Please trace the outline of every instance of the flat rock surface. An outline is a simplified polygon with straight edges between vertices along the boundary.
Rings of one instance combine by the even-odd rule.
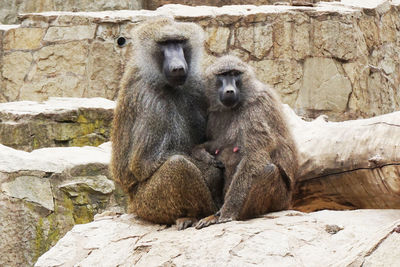
[[[65,147],[37,149],[32,152],[27,152],[0,145],[0,262],[0,266],[32,266],[40,255],[44,253],[71,229],[76,224],[86,223],[92,221],[95,214],[108,210],[123,212],[125,204],[124,196],[120,189],[116,187],[109,174],[108,169],[111,147],[109,142],[97,147]]]
[[[29,151],[44,147],[71,146],[80,146],[89,145],[96,146],[108,141],[115,102],[104,98],[83,98],[53,97],[48,100],[43,102],[29,101],[21,101],[4,103],[0,103],[0,143],[14,148]]]
[[[270,214],[263,217],[246,221],[238,221],[221,224],[198,230],[191,228],[178,232],[175,226],[169,227],[142,222],[132,215],[98,215],[94,222],[82,225],[77,225],[60,240],[55,247],[40,257],[35,266],[206,266],[345,266],[352,264],[359,266],[363,264],[369,265],[395,266],[400,256],[400,250],[387,249],[382,251],[381,247],[392,247],[400,241],[400,234],[393,230],[400,222],[400,210],[374,210],[330,211],[326,210],[307,214],[294,211],[284,211]]]
[[[31,152],[27,152],[13,149],[9,147],[0,144],[0,172],[15,172],[23,170],[26,171],[62,172],[64,169],[71,168],[81,165],[92,164],[96,163],[108,165],[110,159],[111,143],[108,142],[98,147],[93,147],[89,146],[83,147],[66,147],[44,148],[35,150]]]
[[[14,102],[0,103],[0,112],[2,119],[6,114],[12,118],[16,118],[17,116],[28,115],[33,116],[41,114],[58,114],[62,112],[68,112],[73,110],[86,109],[100,109],[113,110],[115,107],[115,102],[104,98],[81,98],[59,97],[51,97],[46,101],[41,102],[33,101],[20,101]]]

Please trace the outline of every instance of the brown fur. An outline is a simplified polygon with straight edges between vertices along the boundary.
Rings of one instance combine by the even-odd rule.
[[[177,219],[184,217],[198,218],[216,211],[217,206],[212,197],[216,198],[220,171],[212,166],[196,161],[190,157],[191,148],[205,140],[205,121],[206,105],[203,93],[203,82],[199,71],[202,54],[203,39],[202,28],[192,23],[179,23],[167,18],[161,18],[145,22],[137,27],[133,35],[133,55],[122,80],[113,122],[112,143],[113,148],[111,166],[113,177],[129,194],[131,211],[144,219],[157,223],[173,224]],[[184,85],[173,88],[167,84],[161,70],[162,58],[157,42],[168,40],[187,40],[185,55],[189,71],[188,77]],[[179,220],[181,229],[187,227],[192,218],[187,220]],[[213,196],[209,188],[213,188]]]
[[[277,211],[290,207],[292,190],[297,166],[295,145],[282,111],[282,105],[271,88],[263,84],[255,78],[253,70],[246,64],[235,57],[226,56],[219,59],[206,70],[206,94],[210,103],[207,127],[208,142],[194,149],[196,157],[205,158],[205,149],[225,165],[224,205],[216,215],[202,220],[198,225],[199,228],[215,223],[233,220],[250,218],[271,211]],[[216,75],[231,71],[241,71],[240,103],[233,108],[227,108],[219,102],[216,85]],[[238,152],[232,152],[235,147],[239,148]],[[218,154],[214,153],[218,150]]]

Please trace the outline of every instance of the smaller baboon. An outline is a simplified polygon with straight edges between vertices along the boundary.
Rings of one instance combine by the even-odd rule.
[[[206,70],[206,93],[209,103],[209,110],[207,126],[207,136],[209,141],[194,148],[193,155],[197,158],[210,162],[219,161],[225,165],[224,180],[224,202],[222,208],[215,214],[200,220],[195,228],[199,229],[215,223],[246,219],[272,211],[276,211],[288,208],[291,202],[291,198],[297,164],[297,154],[294,141],[292,137],[282,109],[282,104],[271,88],[257,80],[252,68],[234,56],[225,56],[220,58]]]
[[[114,178],[130,196],[130,211],[142,218],[155,223],[168,224],[176,223],[179,230],[188,227],[201,218],[218,210],[218,186],[222,179],[220,170],[212,165],[197,161],[190,156],[193,147],[205,141],[206,111],[206,102],[200,69],[203,46],[203,31],[201,27],[193,23],[176,22],[168,18],[159,18],[141,23],[134,31],[132,58],[128,64],[121,83],[117,104],[114,114],[112,137],[112,150],[111,169]]]

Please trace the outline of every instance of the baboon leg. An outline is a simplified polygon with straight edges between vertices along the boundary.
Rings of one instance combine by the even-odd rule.
[[[131,194],[131,208],[133,213],[146,220],[157,223],[164,224],[173,224],[179,218],[197,218],[214,213],[216,208],[209,190],[200,171],[189,159],[184,156],[178,155],[173,155],[154,173],[154,175],[146,181],[138,185],[136,189]],[[187,220],[183,220],[182,224],[188,225]]]
[[[239,219],[246,219],[264,214],[270,211],[276,211],[284,209],[288,207],[290,202],[290,193],[288,190],[287,186],[283,180],[277,166],[273,164],[267,164],[260,174],[252,178],[252,183],[248,191],[247,196],[242,207],[239,215]]]
[[[215,166],[206,162],[201,161],[197,160],[193,160],[194,164],[198,167],[202,174],[204,180],[211,193],[213,199],[218,209],[222,206],[223,200],[223,186],[224,184],[223,173],[222,169]]]

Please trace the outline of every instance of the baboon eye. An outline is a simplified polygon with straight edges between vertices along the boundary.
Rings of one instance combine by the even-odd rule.
[[[218,88],[222,86],[222,81],[219,79],[217,79],[216,82],[216,87]]]
[[[240,79],[236,80],[235,84],[236,84],[237,87],[241,87],[242,83]]]

